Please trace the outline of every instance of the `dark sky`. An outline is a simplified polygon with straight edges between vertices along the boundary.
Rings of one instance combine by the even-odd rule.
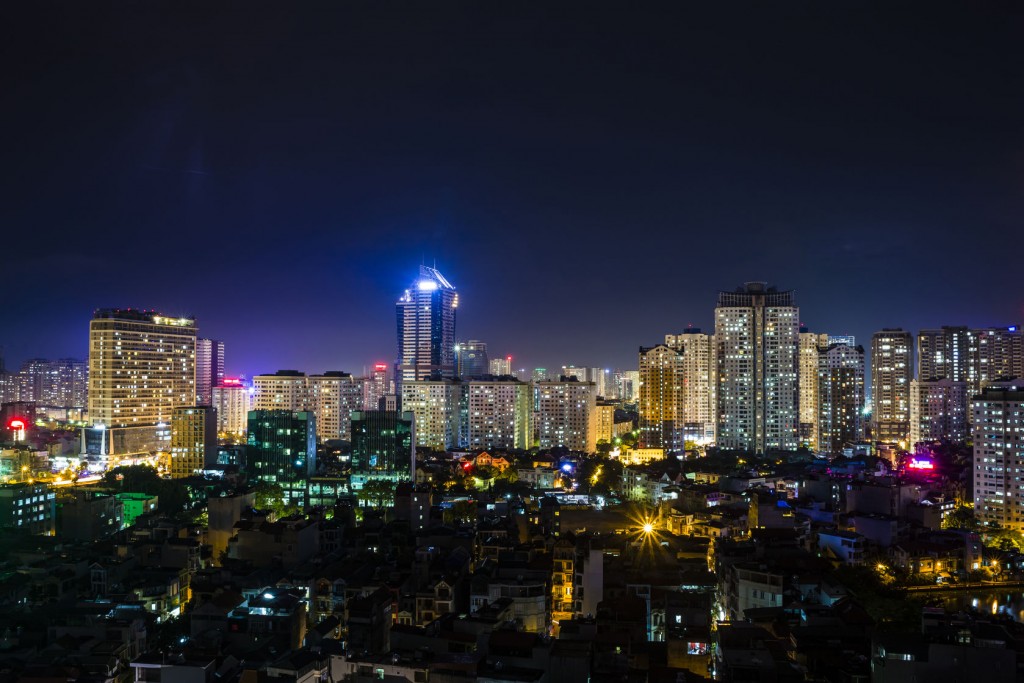
[[[95,307],[136,307],[197,316],[202,334],[226,340],[229,372],[352,370],[395,357],[394,301],[425,258],[460,288],[459,337],[487,340],[494,354],[514,353],[517,366],[577,364],[636,367],[636,349],[691,324],[710,328],[716,291],[758,279],[796,290],[804,322],[816,331],[856,334],[862,342],[882,326],[990,325],[1024,322],[1024,135],[1024,13],[1012,3],[962,3],[957,13],[928,2],[899,8],[844,2],[705,3],[335,2],[321,10],[241,4],[26,2],[0,8],[2,178],[0,204],[5,302],[0,334],[10,366],[32,356],[85,356],[88,318]]]

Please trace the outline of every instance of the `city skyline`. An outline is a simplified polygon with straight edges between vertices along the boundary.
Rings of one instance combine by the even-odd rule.
[[[86,323],[97,307],[145,307],[198,318],[202,336],[227,342],[231,373],[360,368],[393,358],[391,304],[416,264],[434,262],[461,291],[459,337],[486,341],[493,355],[513,355],[520,367],[632,366],[635,351],[691,324],[711,330],[714,291],[753,279],[795,290],[808,328],[865,339],[883,327],[992,326],[1021,322],[1024,299],[1011,268],[1000,266],[994,255],[1019,253],[1022,242],[1019,64],[1024,62],[1012,22],[977,7],[954,12],[932,7],[926,23],[910,8],[818,13],[760,5],[737,12],[699,6],[625,13],[591,2],[583,14],[538,7],[421,7],[399,22],[383,8],[336,7],[312,17],[298,10],[285,19],[255,9],[241,25],[231,12],[209,11],[203,27],[142,4],[112,19],[83,7],[52,14],[26,3],[13,10],[20,29],[3,48],[14,65],[0,122],[18,135],[6,149],[0,220],[13,236],[6,270],[12,282],[33,282],[31,293],[8,297],[1,341],[11,368],[31,357],[84,357]],[[175,279],[145,277],[155,263],[168,263],[153,245],[173,247]],[[270,258],[281,277],[261,285]]]

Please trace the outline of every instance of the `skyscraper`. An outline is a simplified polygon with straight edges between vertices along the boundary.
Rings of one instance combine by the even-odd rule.
[[[792,291],[779,291],[763,282],[749,282],[733,292],[720,292],[715,312],[716,320],[715,334],[718,375],[717,415],[718,419],[717,442],[720,447],[762,452],[768,449],[795,450],[798,445],[798,351],[799,309],[795,305]]]
[[[434,378],[452,379],[456,375],[455,349],[456,310],[458,306],[458,295],[455,289],[436,269],[421,265],[419,276],[403,294],[396,305],[399,358],[397,364],[396,382],[422,380]]]
[[[364,385],[364,410],[371,411],[380,409],[380,402],[383,397],[390,393],[388,377],[388,366],[384,363],[378,363],[374,365],[372,373],[367,379]]]
[[[965,382],[968,395],[976,395],[986,385],[996,380],[1024,376],[1024,333],[1016,326],[997,328],[973,329],[962,326],[945,326],[937,330],[922,330],[918,336],[918,348],[919,370],[917,378],[921,380],[942,379]]]
[[[529,449],[532,444],[532,394],[530,384],[512,379],[508,380],[474,380],[465,383],[464,389],[466,393],[465,430],[466,439],[463,445],[468,448],[490,450]]]
[[[682,333],[674,335],[666,335],[666,344],[682,353],[683,366],[682,371],[682,414],[684,438],[703,443],[714,441],[715,433],[715,412],[717,388],[714,339],[711,335],[705,334],[698,328],[690,328]]]
[[[837,343],[819,349],[818,402],[817,450],[834,454],[841,454],[845,446],[851,445],[862,438],[861,423],[865,400],[865,360],[863,347]]]
[[[211,389],[212,397],[212,404],[216,411],[219,432],[238,435],[246,433],[248,412],[251,408],[251,395],[249,387],[245,385],[241,379],[225,377],[222,384]]]
[[[494,358],[489,361],[489,374],[496,376],[512,376],[512,356],[509,355],[503,358]]]
[[[172,318],[151,311],[147,312],[128,309],[99,309],[90,323],[88,404],[90,419],[110,432],[100,441],[106,441],[105,454],[139,453],[166,449],[172,412],[175,407],[195,405],[195,362],[196,324],[193,318]]]
[[[798,344],[799,364],[799,442],[813,450],[817,448],[819,409],[818,383],[819,361],[819,348],[828,348],[828,335],[809,332],[806,327],[801,327]]]
[[[322,441],[334,439],[348,440],[350,436],[350,413],[364,408],[364,379],[339,371],[329,371],[319,375],[310,375],[290,370],[282,370],[272,375],[258,375],[253,377],[254,397],[254,409],[262,410],[313,411],[316,415],[318,438]]]
[[[981,523],[993,523],[1014,531],[1024,531],[1024,498],[1020,490],[1019,472],[1024,466],[1024,439],[1021,435],[1024,430],[1024,383],[1001,382],[985,389],[972,399],[973,424],[972,433],[974,464],[973,488],[975,514]]]
[[[638,405],[639,419],[639,444],[641,448],[658,448],[667,451],[680,451],[684,449],[683,426],[683,353],[662,343],[652,347],[639,347],[640,388]]]
[[[24,363],[18,376],[18,390],[16,400],[27,401],[48,406],[85,408],[87,399],[88,362],[76,359],[67,358],[58,360],[32,359]]]
[[[595,385],[590,382],[571,381],[565,378],[555,381],[542,381],[534,383],[534,399],[535,425],[539,447],[544,449],[562,446],[574,451],[593,452],[596,448],[596,431],[590,423],[596,401]]]
[[[911,380],[910,416],[910,444],[942,440],[963,441],[967,438],[969,400],[966,383],[945,379]]]
[[[470,340],[462,342],[457,342],[455,347],[457,368],[456,375],[463,379],[475,379],[489,374],[489,364],[486,343],[478,340]]]
[[[223,382],[225,364],[224,357],[224,342],[216,340],[199,338],[196,343],[196,393],[198,405],[211,405],[212,397],[211,387],[218,386]]]
[[[899,328],[885,328],[872,336],[871,349],[872,399],[872,421],[874,428],[873,440],[888,443],[897,443],[908,438],[910,430],[910,383],[913,378],[913,339],[910,333]]]

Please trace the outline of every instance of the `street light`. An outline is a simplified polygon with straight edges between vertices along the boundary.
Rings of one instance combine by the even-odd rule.
[[[642,527],[645,534],[650,534],[652,533],[654,528],[652,523],[648,522],[647,522]]]

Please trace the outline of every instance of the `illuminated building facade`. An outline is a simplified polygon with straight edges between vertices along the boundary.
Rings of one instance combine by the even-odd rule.
[[[910,417],[910,444],[946,440],[961,442],[966,440],[968,433],[968,393],[966,383],[943,379],[911,381]]]
[[[945,326],[937,330],[923,330],[918,334],[917,346],[919,367],[917,378],[922,380],[941,379],[965,382],[969,396],[979,393],[984,386],[998,380],[1024,376],[1024,333],[1016,326],[997,328],[973,329],[962,326]]]
[[[457,446],[460,442],[461,413],[464,411],[462,383],[451,380],[420,380],[401,382],[401,405],[404,411],[413,413],[416,427],[415,431],[416,445],[437,450],[443,450]]]
[[[1001,382],[996,385],[985,389],[971,400],[973,416],[972,432],[974,467],[973,485],[975,515],[982,524],[992,523],[1013,531],[1024,531],[1024,494],[1019,474],[1024,466],[1024,383]]]
[[[638,404],[639,416],[639,448],[655,448],[667,451],[680,451],[684,448],[683,425],[683,353],[661,343],[653,347],[640,347],[639,354],[640,387]]]
[[[842,455],[844,447],[853,445],[863,437],[862,422],[865,400],[865,356],[863,347],[837,343],[818,350],[818,409],[816,451]]]
[[[615,405],[606,403],[597,403],[594,408],[594,417],[591,421],[595,432],[594,437],[595,443],[603,441],[611,444],[615,436]]]
[[[33,535],[46,535],[51,536],[55,535],[56,495],[45,483],[36,483],[21,482],[0,484],[0,528],[15,530]]]
[[[81,360],[67,358],[58,360],[32,359],[25,362],[17,376],[17,390],[12,400],[30,401],[39,405],[50,406],[84,408],[87,404],[88,382],[88,363]]]
[[[828,347],[828,335],[813,333],[802,327],[799,333],[798,343],[799,365],[799,443],[811,449],[817,448],[819,409],[818,393],[819,349]]]
[[[715,313],[716,322],[715,333],[717,372],[717,444],[724,448],[763,452],[768,449],[795,450],[798,445],[798,351],[799,311],[791,291],[778,291],[763,282],[750,282],[733,292],[720,292]]]
[[[464,448],[488,450],[527,449],[532,446],[532,391],[529,384],[515,380],[467,381],[464,386],[467,408],[465,412],[466,422]]]
[[[365,398],[363,406],[365,410],[371,411],[380,409],[380,401],[387,395],[391,393],[388,377],[388,366],[383,363],[378,363],[374,365],[371,375],[366,380],[364,384],[364,392]]]
[[[316,415],[309,411],[267,410],[252,410],[248,417],[246,459],[246,470],[252,480],[280,484],[287,500],[299,505],[305,505],[307,480],[316,472]]]
[[[348,440],[350,435],[350,417],[352,412],[363,408],[365,404],[364,387],[365,380],[340,371],[329,371],[319,375],[310,375],[290,370],[282,370],[272,375],[258,375],[253,377],[254,398],[253,407],[257,410],[311,411],[316,414],[318,438],[322,441],[337,439]]]
[[[715,414],[717,383],[716,378],[715,346],[713,335],[703,334],[699,328],[690,328],[682,333],[674,335],[666,335],[665,344],[681,352],[683,364],[682,371],[682,419],[685,438],[700,443],[714,442],[716,422]]]
[[[251,403],[252,395],[248,386],[239,378],[225,378],[220,386],[214,386],[211,390],[212,404],[216,411],[218,423],[218,432],[238,435],[246,433],[248,412],[252,407]]]
[[[457,342],[455,346],[456,370],[456,376],[465,379],[476,379],[489,374],[489,364],[486,343],[478,340],[468,340],[470,341]]]
[[[200,471],[208,469],[216,463],[217,455],[217,412],[212,406],[195,406],[193,407],[177,407],[173,410],[171,419],[170,472],[172,478],[183,478],[191,476]]]
[[[224,377],[225,360],[224,351],[224,342],[216,340],[199,338],[196,344],[196,393],[198,405],[211,405],[212,399],[212,387],[222,385]]]
[[[126,309],[99,309],[90,323],[88,409],[90,420],[107,431],[105,456],[167,450],[169,435],[169,425],[174,407],[195,405],[195,364],[196,324],[193,318],[171,318],[158,313]]]
[[[351,461],[352,487],[357,490],[368,480],[383,479],[397,482],[412,480],[415,466],[415,418],[411,412],[399,413],[395,411],[372,410],[354,412],[352,418],[352,452]]]
[[[910,383],[913,378],[913,339],[911,333],[898,328],[886,328],[872,335],[871,350],[872,399],[872,421],[875,441],[886,443],[898,443],[907,439],[910,432]]]
[[[512,365],[512,356],[507,356],[503,358],[495,358],[489,360],[489,374],[496,376],[510,376],[513,374]]]
[[[398,344],[397,382],[454,378],[456,373],[455,360],[455,331],[458,296],[455,289],[436,269],[421,265],[418,278],[404,293],[396,304]]]
[[[561,446],[575,451],[592,452],[596,450],[596,433],[590,423],[596,403],[596,392],[594,383],[575,381],[562,378],[557,381],[542,381],[534,383],[534,404],[536,439],[540,448],[545,449]]]

